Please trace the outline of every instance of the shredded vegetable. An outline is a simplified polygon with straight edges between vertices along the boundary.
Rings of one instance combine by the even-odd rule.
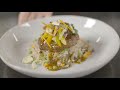
[[[51,42],[54,41],[58,46],[62,47],[63,45],[67,45],[66,38],[64,37],[65,31],[66,33],[68,29],[69,30],[74,34],[75,34],[75,28],[74,30],[73,25],[71,26],[70,24],[66,24],[66,22],[61,21],[63,20],[58,20],[58,21],[47,24],[43,23],[45,26],[43,27],[47,27],[43,29],[45,29],[45,33],[41,36],[41,38],[43,41],[47,41],[46,42],[51,49]],[[56,38],[56,40],[54,39],[52,38]]]

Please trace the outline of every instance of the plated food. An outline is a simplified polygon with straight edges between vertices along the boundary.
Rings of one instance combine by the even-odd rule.
[[[90,74],[97,71],[110,62],[117,53],[119,49],[120,45],[120,41],[119,36],[115,30],[114,28],[102,21],[92,18],[80,16],[66,15],[56,15],[58,16],[54,16],[46,18],[41,18],[37,20],[29,22],[26,23],[20,26],[16,26],[7,31],[0,39],[0,57],[3,62],[8,66],[14,70],[18,72],[32,77],[41,78],[71,78],[82,77]],[[90,53],[93,54],[90,56],[88,55],[87,59],[83,60],[80,57],[81,64],[76,64],[76,62],[71,60],[70,59],[71,62],[67,68],[63,65],[65,64],[59,64],[64,66],[64,68],[60,67],[55,64],[58,68],[59,69],[54,70],[51,61],[53,61],[53,59],[50,61],[46,59],[47,56],[41,58],[46,58],[44,59],[36,59],[41,55],[39,51],[45,51],[45,55],[49,55],[46,52],[50,50],[46,50],[42,47],[40,47],[40,37],[42,37],[46,30],[43,30],[43,27],[47,25],[52,21],[56,21],[59,20],[65,20],[63,21],[70,24],[69,27],[72,23],[73,24],[79,36],[79,40],[74,39],[70,41],[74,44],[76,41],[80,43],[77,47],[78,43],[68,48],[69,52],[73,48],[72,52],[75,51],[83,49],[78,49],[83,46],[85,47],[85,45],[89,47],[88,51],[92,51],[94,48],[94,52]],[[62,57],[66,57],[62,55],[59,61],[64,61]],[[61,47],[61,49],[59,52],[55,51],[55,53],[59,53],[63,51]],[[82,58],[86,51],[83,48],[84,54],[81,56]],[[23,57],[26,60],[22,63],[22,62]],[[68,46],[68,41],[69,40],[65,39]],[[43,24],[39,22],[44,22],[47,24]],[[66,46],[61,42],[60,40],[62,46]],[[45,65],[47,61],[48,65],[45,66]],[[26,62],[28,64],[22,64]],[[67,64],[67,59],[65,61]],[[52,41],[50,44],[52,44],[53,40]],[[39,48],[43,48],[42,50]],[[33,56],[35,57],[37,58],[33,58]],[[29,52],[28,54],[27,49]],[[54,54],[54,51],[50,51],[53,52]],[[44,39],[47,40],[47,38]],[[30,51],[34,50],[33,51],[33,52]],[[90,48],[92,47],[93,49]],[[65,51],[67,50],[66,48]]]
[[[35,69],[40,65],[44,66],[47,69],[51,71],[55,71],[68,68],[72,66],[75,63],[79,64],[86,60],[91,55],[92,55],[93,50],[89,43],[86,40],[82,39],[78,33],[78,30],[76,30],[73,24],[68,23],[61,20],[56,20],[58,21],[51,22],[47,24],[46,23],[42,23],[44,24],[43,30],[44,28],[44,32],[38,39],[34,40],[29,50],[29,51],[28,55],[24,58],[22,62],[25,64],[31,64],[33,69]]]

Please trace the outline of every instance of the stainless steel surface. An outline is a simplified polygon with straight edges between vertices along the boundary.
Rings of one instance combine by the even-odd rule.
[[[73,14],[71,15],[79,15],[95,18],[103,21],[110,25],[116,30],[120,37],[120,12],[55,12],[55,15],[65,15],[65,14],[69,15]],[[86,78],[120,78],[120,50],[114,58],[113,58],[111,62],[96,72],[90,75],[83,77]],[[17,24],[17,22],[18,12],[0,12],[0,37],[8,30]],[[32,78],[30,77],[29,77],[25,75],[19,73],[13,70],[7,66],[0,60],[0,78]]]

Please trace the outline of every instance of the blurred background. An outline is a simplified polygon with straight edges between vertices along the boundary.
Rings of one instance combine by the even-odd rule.
[[[106,23],[110,25],[115,29],[119,36],[120,36],[120,12],[54,12],[54,15],[76,15],[85,16],[101,20]],[[103,68],[92,74],[84,77],[82,78],[120,78],[120,51],[119,51],[116,56],[112,59],[112,61],[105,66]],[[0,12],[0,37],[8,30],[14,26],[17,25],[18,20],[18,16],[19,12]],[[0,58],[0,78],[32,78],[25,75],[19,73],[13,70],[4,64],[1,60]]]

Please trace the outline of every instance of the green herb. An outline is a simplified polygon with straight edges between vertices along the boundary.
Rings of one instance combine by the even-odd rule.
[[[81,53],[78,49],[78,58],[82,57],[81,56]]]
[[[70,50],[67,48],[65,49],[60,53],[65,53],[63,52]]]
[[[74,31],[75,29],[75,34],[79,33],[78,32],[77,28],[76,30],[73,24],[71,24],[71,25],[73,29]]]
[[[32,54],[32,51],[29,51],[29,54]]]

